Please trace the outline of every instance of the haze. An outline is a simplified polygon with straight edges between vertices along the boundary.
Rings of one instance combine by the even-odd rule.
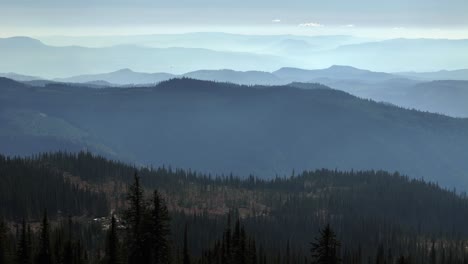
[[[460,0],[443,1],[431,0],[427,1],[419,0],[406,1],[400,0],[383,2],[366,0],[352,1],[310,1],[302,0],[286,1],[218,1],[211,0],[197,1],[192,0],[178,1],[151,1],[147,0],[133,1],[126,0],[112,1],[58,1],[54,0],[36,1],[24,1],[2,0],[0,4],[0,33],[2,37],[18,35],[38,36],[55,35],[91,35],[175,33],[182,33],[200,31],[218,31],[245,34],[301,34],[312,35],[321,34],[345,34],[376,38],[393,38],[400,37],[417,38],[421,37],[436,38],[468,38],[468,5],[466,1]]]

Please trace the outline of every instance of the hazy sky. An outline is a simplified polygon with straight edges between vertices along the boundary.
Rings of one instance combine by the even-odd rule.
[[[251,34],[349,34],[378,37],[423,37],[446,38],[468,38],[468,0],[395,0],[389,1],[367,0],[287,0],[138,0],[0,0],[0,36],[25,35],[35,36],[48,35],[84,35],[117,34],[174,33],[197,31],[220,31]]]

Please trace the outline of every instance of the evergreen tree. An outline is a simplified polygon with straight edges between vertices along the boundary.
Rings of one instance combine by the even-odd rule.
[[[30,263],[30,254],[28,242],[26,227],[25,219],[23,217],[21,234],[20,238],[18,242],[16,258],[18,264],[26,264]]]
[[[249,262],[247,263],[256,264],[257,264],[257,253],[256,244],[255,240],[251,238],[250,240],[249,238],[249,254],[248,258]]]
[[[379,244],[377,252],[376,257],[375,263],[378,264],[385,264],[385,252],[383,244]]]
[[[33,243],[32,232],[30,224],[28,224],[27,227],[27,249],[29,254],[27,255],[29,256],[28,263],[31,263],[33,259],[33,251],[34,253],[33,247]]]
[[[39,264],[48,264],[52,263],[52,261],[50,249],[49,224],[47,215],[47,211],[45,209],[44,213],[43,220],[41,224],[41,228],[39,246],[39,250],[36,263]]]
[[[202,263],[243,264],[257,264],[257,256],[255,240],[247,236],[244,226],[240,224],[240,220],[236,221],[232,234],[231,234],[230,218],[228,215],[228,222],[221,240],[217,241],[212,249],[204,252]]]
[[[184,234],[184,240],[183,257],[183,264],[189,264],[191,263],[190,256],[188,250],[188,241],[187,235],[188,237],[187,230],[187,225],[185,225]]]
[[[245,230],[244,226],[241,226],[240,230],[240,234],[238,248],[237,253],[238,251],[238,255],[237,259],[239,264],[245,264],[247,261],[247,254],[246,250],[247,244],[247,239]]]
[[[336,238],[336,236],[334,232],[328,223],[320,232],[320,237],[315,239],[316,241],[311,243],[312,248],[311,246],[312,262],[314,264],[334,264],[341,263],[341,259],[339,258],[338,254],[340,243]]]
[[[63,254],[63,263],[72,263],[73,259],[73,250],[72,231],[72,221],[71,216],[69,216],[68,221],[68,232],[67,230],[68,236],[66,243],[65,241],[65,246]]]
[[[405,256],[400,256],[397,261],[397,264],[410,264],[409,258],[403,257]]]
[[[105,263],[110,264],[118,264],[119,262],[118,252],[119,248],[119,241],[117,233],[116,219],[114,215],[112,215],[110,228],[109,228],[107,236],[106,245],[106,250]]]
[[[169,244],[168,237],[170,232],[169,227],[169,215],[167,207],[158,192],[155,190],[153,193],[151,216],[151,232],[152,252],[153,256],[152,259],[152,263],[156,264],[169,263]]]
[[[145,206],[144,199],[144,194],[142,186],[140,184],[140,178],[135,171],[134,179],[134,183],[129,186],[129,192],[127,198],[129,203],[129,207],[126,213],[127,222],[128,226],[128,258],[129,263],[145,263],[145,247],[143,229],[143,222]]]
[[[7,250],[7,228],[5,223],[3,219],[1,217],[0,219],[0,264],[6,264],[7,258],[6,260]]]
[[[77,240],[76,243],[73,244],[74,251],[73,252],[73,259],[72,263],[75,264],[83,264],[84,262],[84,256],[85,251],[82,244],[81,240]]]
[[[432,242],[430,254],[430,264],[436,264],[437,260],[437,258],[435,246],[435,241],[433,240]]]

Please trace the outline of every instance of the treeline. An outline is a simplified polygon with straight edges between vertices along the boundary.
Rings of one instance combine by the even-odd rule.
[[[311,262],[310,243],[319,229],[329,224],[336,233],[336,240],[341,243],[337,253],[343,263],[395,263],[399,260],[415,263],[465,263],[468,234],[468,201],[466,197],[422,180],[415,180],[398,174],[379,171],[356,171],[344,172],[333,170],[308,171],[268,180],[253,177],[241,178],[231,175],[217,176],[170,168],[138,168],[82,152],[77,154],[59,153],[45,154],[30,158],[2,158],[0,162],[0,188],[9,194],[0,193],[2,216],[9,231],[5,233],[10,261],[16,254],[22,231],[22,218],[31,225],[32,246],[37,251],[40,228],[37,223],[46,207],[51,221],[50,235],[51,248],[61,248],[68,229],[68,215],[72,216],[74,248],[79,246],[83,261],[91,263],[103,262],[109,252],[118,252],[120,261],[125,264],[133,255],[139,262],[152,261],[160,255],[172,263],[184,263],[184,247],[192,262],[209,263],[225,263],[223,259],[240,259],[246,263],[307,263]],[[162,230],[168,246],[160,254],[154,249],[159,247],[156,230]],[[64,249],[54,249],[53,259],[59,260]],[[138,174],[138,195],[135,195],[135,170]],[[64,175],[77,177],[84,183],[68,180]],[[17,197],[21,203],[10,203],[11,197]],[[155,215],[165,215],[157,225]],[[109,243],[109,237],[118,237],[114,243]],[[55,188],[66,188],[63,194]],[[76,196],[70,189],[83,194]],[[108,230],[115,230],[114,235],[109,235]],[[61,193],[61,197],[50,192]]]
[[[107,215],[109,211],[108,202],[104,194],[95,192],[85,187],[73,183],[64,176],[64,171],[35,159],[23,158],[11,158],[0,155],[0,216],[18,221],[22,218],[40,220],[44,208],[48,208],[51,216],[64,215],[64,216],[71,215],[80,216],[84,215],[93,216],[100,216]]]
[[[38,226],[36,222],[28,223],[23,219],[20,224],[10,225],[0,219],[0,264],[16,263],[21,264],[71,263],[69,264],[91,263],[100,258],[100,252],[104,239],[101,225],[77,222],[70,217],[57,222],[51,223],[46,210]],[[89,250],[94,247],[97,250]]]
[[[122,263],[137,263],[141,264],[166,263],[232,264],[301,263],[333,264],[344,263],[373,263],[377,264],[392,263],[404,264],[415,263],[447,264],[456,263],[466,263],[468,259],[464,244],[454,248],[449,244],[436,246],[435,241],[427,251],[411,251],[406,255],[397,254],[393,255],[391,250],[380,245],[374,258],[363,259],[364,248],[354,251],[343,246],[328,223],[309,245],[310,253],[302,256],[293,254],[288,240],[283,256],[280,251],[274,252],[265,251],[261,244],[258,248],[255,239],[249,235],[239,219],[235,221],[234,228],[231,224],[231,214],[228,215],[228,222],[220,238],[214,242],[212,247],[204,250],[202,255],[198,257],[192,256],[189,248],[187,223],[184,228],[183,247],[178,249],[170,240],[170,219],[165,201],[155,190],[150,200],[145,199],[144,190],[140,183],[139,177],[135,175],[134,182],[129,188],[127,198],[129,207],[123,211],[122,219],[118,222],[115,215],[112,216],[104,238],[92,239],[86,243],[102,241],[91,250],[82,244],[87,233],[79,233],[70,217],[66,223],[62,223],[52,231],[46,211],[39,227],[35,232],[23,219],[21,227],[17,227],[16,235],[12,234],[4,222],[0,222],[0,263],[39,264],[68,263],[66,264],[103,263],[113,264]],[[457,249],[465,253],[461,255],[452,249]]]
[[[246,225],[261,233],[275,234],[275,239],[266,239],[265,246],[272,249],[285,246],[286,241],[293,236],[291,244],[294,248],[301,248],[302,253],[307,250],[302,245],[307,244],[309,234],[316,232],[317,228],[329,222],[337,228],[343,242],[358,247],[356,241],[360,241],[362,247],[368,246],[377,251],[377,245],[389,246],[404,241],[415,244],[410,240],[425,240],[424,245],[430,244],[433,239],[463,239],[468,237],[468,226],[464,224],[468,218],[468,201],[465,195],[460,195],[451,190],[446,190],[433,183],[412,179],[398,174],[381,171],[352,171],[346,172],[326,169],[293,173],[288,177],[276,177],[272,179],[260,179],[253,176],[242,178],[231,175],[216,175],[202,174],[188,170],[174,169],[167,167],[138,169],[120,162],[115,162],[84,152],[78,154],[58,153],[41,155],[35,159],[96,183],[116,181],[124,186],[132,182],[130,175],[137,169],[144,187],[150,189],[158,189],[167,199],[175,221],[180,225],[189,220],[201,230],[202,241],[212,241],[222,229],[226,221],[225,213],[217,214],[218,208],[241,209]],[[123,199],[117,204],[124,204],[125,195],[113,195],[112,199]],[[204,243],[195,246],[197,252],[201,253]],[[367,232],[383,235],[368,237]],[[206,230],[205,226],[216,226]],[[408,245],[398,245],[404,248]]]

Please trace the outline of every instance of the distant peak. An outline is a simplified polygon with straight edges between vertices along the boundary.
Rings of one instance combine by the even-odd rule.
[[[326,69],[327,70],[338,73],[355,73],[370,72],[370,71],[357,68],[351,66],[339,65],[334,65]]]
[[[116,73],[134,73],[134,71],[128,68],[122,68],[124,69],[117,70]]]
[[[0,42],[2,42],[14,45],[16,47],[35,46],[44,46],[44,44],[40,41],[36,39],[28,37],[22,36],[15,36],[17,37],[12,37],[0,39]]]
[[[350,70],[358,70],[360,69],[351,66],[341,65],[333,65],[327,69],[332,69],[336,70],[341,69],[345,70],[343,69]]]
[[[18,86],[23,86],[23,84],[12,79],[4,77],[0,77],[0,84],[3,86],[8,85],[13,86],[11,85]]]
[[[291,71],[306,71],[308,70],[292,67],[283,67],[273,72],[274,73],[288,72]]]
[[[299,69],[301,68],[293,67],[282,67],[278,70],[288,70],[292,69],[297,70],[295,69]]]
[[[32,42],[41,43],[39,40],[29,37],[25,36],[16,36],[12,37],[4,38],[5,40],[16,41],[28,41]]]

